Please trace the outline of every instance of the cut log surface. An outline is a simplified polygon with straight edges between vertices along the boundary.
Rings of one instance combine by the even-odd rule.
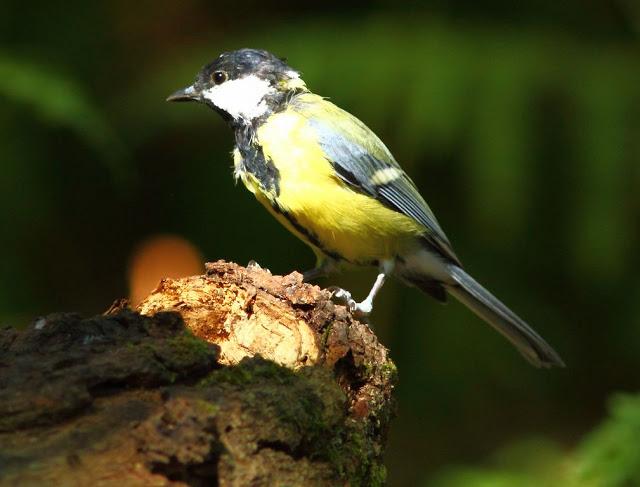
[[[385,471],[382,458],[389,423],[395,409],[392,394],[397,372],[387,353],[368,326],[354,319],[344,306],[332,303],[329,291],[304,283],[299,273],[276,277],[257,266],[246,268],[220,261],[206,265],[206,275],[164,280],[134,311],[119,302],[103,315],[87,318],[70,313],[38,317],[25,331],[9,327],[0,330],[0,485],[104,486],[171,485],[208,486],[372,486],[385,484]]]

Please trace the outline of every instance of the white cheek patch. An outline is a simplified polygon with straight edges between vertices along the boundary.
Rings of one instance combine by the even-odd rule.
[[[228,113],[234,119],[240,119],[251,120],[264,114],[267,109],[267,105],[264,99],[265,96],[275,92],[275,90],[268,81],[261,79],[254,75],[250,75],[234,80],[228,80],[222,83],[202,92],[202,96],[211,102],[217,107]]]

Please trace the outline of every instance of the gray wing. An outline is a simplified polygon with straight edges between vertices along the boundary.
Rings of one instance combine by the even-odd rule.
[[[356,118],[327,101],[322,100],[325,117],[309,116],[309,122],[318,135],[318,140],[336,172],[337,176],[353,188],[375,198],[389,208],[399,212],[413,219],[425,227],[425,240],[441,255],[460,265],[459,261],[433,213],[418,191],[414,183],[402,169],[382,142],[369,128]],[[317,114],[318,106],[311,110]]]

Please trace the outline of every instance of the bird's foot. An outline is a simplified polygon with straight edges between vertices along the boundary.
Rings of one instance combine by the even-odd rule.
[[[270,273],[270,270],[265,268],[264,269],[254,260],[250,260],[247,265],[246,264],[247,269],[251,269],[258,270],[262,269]]]
[[[353,314],[365,317],[371,313],[372,309],[372,300],[368,299],[368,298],[359,303],[353,299],[351,293],[341,288],[333,286],[328,289],[332,292],[332,298],[342,302],[346,305]]]

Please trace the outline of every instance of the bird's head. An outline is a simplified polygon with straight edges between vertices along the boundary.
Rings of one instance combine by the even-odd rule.
[[[206,104],[220,113],[226,120],[236,124],[248,123],[277,109],[286,100],[289,95],[298,91],[306,91],[306,87],[298,72],[287,65],[285,61],[266,51],[253,49],[242,49],[235,51],[223,53],[215,60],[202,68],[193,84],[170,95],[166,101],[194,101]]]

